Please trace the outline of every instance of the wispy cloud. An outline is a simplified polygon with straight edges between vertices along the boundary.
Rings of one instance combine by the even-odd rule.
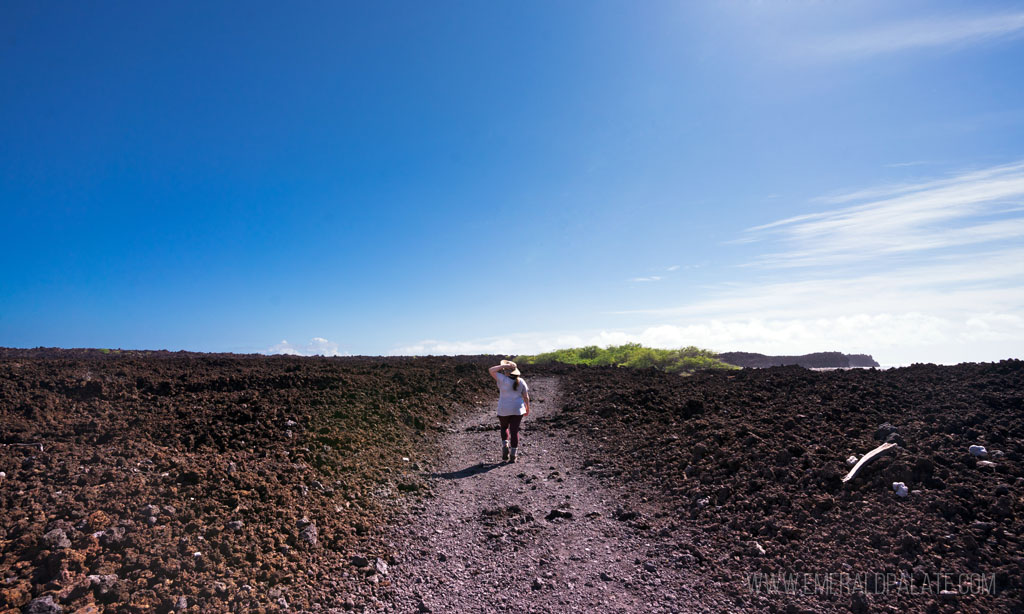
[[[1024,163],[1016,163],[961,174],[941,180],[869,189],[820,199],[827,204],[856,203],[839,209],[796,216],[747,229],[746,239],[774,239],[786,250],[763,255],[757,262],[763,265],[792,267],[837,264],[946,248],[990,243],[1024,237]]]
[[[838,35],[815,43],[812,48],[820,56],[846,58],[863,57],[914,49],[971,45],[1019,35],[1024,31],[1024,12],[987,15],[964,15],[955,17],[922,19],[886,25]]]
[[[280,354],[302,356],[343,356],[347,354],[340,352],[338,344],[321,337],[314,337],[308,343],[296,345],[284,340],[270,348],[263,353],[270,354]]]
[[[666,271],[670,272],[678,270],[680,267],[680,265],[673,265],[666,268]]]
[[[646,277],[637,277],[629,279],[628,281],[633,282],[654,282],[659,281],[663,278],[660,276],[648,276]]]
[[[818,197],[815,201],[824,204],[841,204],[875,198],[887,197],[914,192],[918,192],[953,186],[964,183],[981,182],[998,178],[1005,175],[1024,171],[1024,161],[1015,163],[1000,165],[983,169],[976,169],[959,173],[950,177],[897,184],[889,184],[831,194]]]
[[[623,316],[635,315],[696,320],[716,318],[735,319],[766,318],[770,319],[813,318],[829,315],[884,312],[935,312],[938,308],[963,320],[978,312],[1015,313],[1024,302],[1024,246],[972,255],[948,254],[924,263],[839,277],[828,270],[800,279],[769,282],[721,284],[705,298],[675,307],[617,312]]]
[[[885,167],[890,168],[898,168],[918,166],[932,164],[932,162],[923,160],[917,161],[911,161],[901,162],[886,164]]]

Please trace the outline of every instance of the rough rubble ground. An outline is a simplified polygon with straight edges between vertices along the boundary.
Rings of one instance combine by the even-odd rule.
[[[526,421],[521,463],[498,465],[489,357],[305,359],[282,357],[0,349],[0,538],[0,613],[109,612],[573,611],[1022,612],[1022,491],[1024,487],[1024,362],[819,373],[791,367],[684,377],[646,371],[544,367],[526,373],[535,386],[535,414]],[[993,574],[996,595],[910,594],[866,585],[868,595],[752,593],[746,579],[754,573],[899,573],[920,590],[934,572]],[[848,455],[861,455],[880,443],[874,436],[895,438],[900,449],[845,486],[840,481]],[[973,443],[991,449],[989,468],[966,452]],[[913,490],[906,500],[893,496],[891,482],[904,481]]]
[[[373,599],[351,557],[367,553],[371,536],[387,523],[394,500],[413,496],[425,484],[412,462],[401,459],[429,453],[440,424],[461,404],[485,398],[488,383],[479,376],[493,359],[309,359],[282,357],[44,350],[0,350],[0,473],[0,612],[197,612],[249,612],[364,607]]]
[[[585,441],[565,438],[564,430],[554,427],[550,419],[560,414],[562,401],[557,377],[532,379],[532,414],[524,420],[518,463],[502,463],[493,406],[487,404],[455,426],[431,477],[436,482],[435,497],[409,511],[407,523],[389,533],[389,548],[404,553],[381,597],[396,611],[401,612],[695,612],[716,611],[716,592],[696,570],[692,554],[676,552],[675,542],[682,537],[673,521],[652,510],[642,497],[603,488],[583,468]]]
[[[735,610],[803,612],[1023,612],[1024,602],[1024,361],[1003,361],[999,363],[950,366],[920,365],[900,369],[815,372],[793,367],[674,377],[650,370],[634,372],[612,369],[574,370],[565,375],[565,410],[557,419],[567,435],[600,426],[586,462],[593,474],[608,484],[646,494],[654,504],[686,526],[706,557],[700,568],[718,580],[720,588],[737,599]],[[840,479],[849,469],[844,459],[868,453],[888,438],[901,446],[845,485]],[[751,576],[798,578],[787,590],[750,590]],[[894,495],[892,482],[904,482],[912,491],[905,500]],[[970,445],[984,445],[990,452],[986,460],[969,454]]]

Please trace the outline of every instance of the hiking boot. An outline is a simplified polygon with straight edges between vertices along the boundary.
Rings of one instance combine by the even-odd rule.
[[[511,448],[510,453],[508,458],[508,462],[513,463],[515,463],[517,458],[517,449],[515,448]]]
[[[510,451],[508,446],[503,446],[502,449],[502,461],[508,461],[510,457]]]

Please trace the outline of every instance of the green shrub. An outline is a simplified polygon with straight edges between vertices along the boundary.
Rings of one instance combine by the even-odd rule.
[[[649,348],[637,343],[629,343],[617,346],[611,346],[602,349],[596,346],[562,349],[535,355],[518,356],[515,360],[524,364],[542,364],[554,362],[568,364],[592,366],[610,366],[634,368],[655,368],[672,373],[691,373],[698,370],[713,369],[734,369],[739,368],[718,360],[714,352],[691,346],[676,350]]]

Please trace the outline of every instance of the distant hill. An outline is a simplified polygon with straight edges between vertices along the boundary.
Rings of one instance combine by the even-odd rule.
[[[870,355],[864,354],[844,354],[840,352],[821,352],[795,356],[770,356],[757,353],[741,352],[727,352],[718,354],[717,358],[726,363],[746,368],[766,368],[775,366],[796,365],[807,368],[839,368],[862,367],[880,367],[879,363]]]

